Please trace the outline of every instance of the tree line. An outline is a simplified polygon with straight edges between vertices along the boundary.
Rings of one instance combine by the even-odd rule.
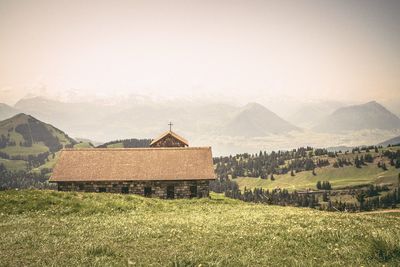
[[[38,189],[55,189],[56,185],[48,183],[48,178],[45,171],[40,173],[24,171],[10,171],[5,168],[4,164],[0,163],[0,190],[15,189],[40,188]]]
[[[285,189],[275,189],[271,190],[260,188],[248,189],[240,190],[237,183],[228,178],[224,178],[218,179],[210,184],[210,189],[215,192],[222,193],[227,197],[241,200],[247,202],[261,203],[273,205],[305,207],[328,211],[341,211],[345,212],[368,211],[379,209],[394,208],[400,203],[400,175],[399,173],[397,186],[390,189],[388,185],[371,185],[360,188],[353,188],[349,190],[348,194],[354,197],[357,202],[346,202],[339,200],[331,200],[331,196],[337,195],[341,191],[332,191],[329,181],[317,181],[317,188],[321,190],[316,192],[306,191],[303,192],[297,191],[290,192]]]
[[[136,148],[149,147],[152,140],[153,139],[123,139],[121,140],[117,140],[108,142],[98,146],[96,147],[101,148],[106,148],[110,145],[116,144],[118,143],[122,143],[123,147],[126,148]]]
[[[352,148],[353,157],[346,156],[349,152],[347,151],[343,152],[331,152],[325,149],[306,147],[302,147],[288,151],[273,151],[270,153],[263,151],[253,154],[246,153],[214,158],[215,171],[218,177],[223,178],[250,177],[274,180],[274,174],[283,174],[290,173],[293,177],[297,172],[308,171],[312,171],[315,176],[315,168],[319,168],[331,165],[329,158],[337,158],[332,164],[334,168],[339,168],[347,166],[353,166],[360,168],[374,162],[374,159],[379,156],[388,158],[391,166],[395,166],[396,168],[400,168],[400,150],[394,151],[387,150],[383,151],[381,155],[377,155],[373,156],[369,151],[373,150],[378,153],[380,147],[374,146],[368,146],[370,147]],[[386,164],[384,160],[380,160],[377,167],[387,170]],[[363,151],[367,154],[358,155]],[[340,153],[344,156],[338,156],[338,153]],[[326,156],[324,159],[319,156]]]
[[[323,155],[329,153],[323,149],[312,150],[314,149],[311,147],[302,147],[289,151],[280,151],[268,153],[265,150],[255,154],[244,153],[233,156],[214,158],[215,170],[218,176],[218,177],[225,178],[229,176],[235,178],[240,176],[253,177],[260,177],[266,180],[269,176],[273,181],[273,174],[285,174],[289,172],[294,173],[308,170],[312,170],[318,167],[328,166],[331,163],[326,159],[320,159],[314,160],[310,158],[316,154]]]

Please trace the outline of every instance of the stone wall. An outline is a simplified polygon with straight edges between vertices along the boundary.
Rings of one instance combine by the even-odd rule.
[[[197,181],[189,180],[187,181],[116,181],[108,182],[104,181],[88,182],[58,182],[58,190],[63,191],[97,192],[120,193],[145,195],[145,188],[151,189],[150,197],[167,198],[167,187],[173,187],[174,198],[209,197],[209,180],[203,180]],[[197,193],[192,191],[195,187]]]

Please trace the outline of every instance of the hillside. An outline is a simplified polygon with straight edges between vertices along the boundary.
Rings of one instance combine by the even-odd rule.
[[[396,136],[398,137],[395,137],[380,143],[378,145],[386,147],[386,146],[391,145],[400,145],[400,136]]]
[[[353,166],[339,168],[329,167],[319,168],[315,170],[316,175],[312,175],[312,171],[304,171],[297,173],[293,177],[289,173],[281,175],[274,175],[274,180],[249,177],[240,177],[233,180],[237,182],[241,189],[248,188],[246,189],[257,188],[271,189],[280,188],[285,188],[289,190],[304,190],[308,188],[315,189],[317,181],[329,181],[333,188],[341,188],[371,184],[379,185],[380,184],[397,184],[398,175],[400,171],[394,167],[389,166],[387,172],[377,167],[374,163],[360,168],[356,168]]]
[[[299,130],[297,127],[284,120],[277,115],[261,105],[256,103],[250,103],[240,110],[236,116],[223,127],[223,133],[227,135],[234,136],[240,136],[253,137],[264,136],[268,134],[280,134],[290,132],[290,131]]]
[[[177,200],[170,201],[123,195],[87,193],[67,193],[47,191],[0,191],[0,221],[2,225],[0,248],[2,254],[0,266],[24,266],[33,264],[43,266],[80,266],[85,265],[110,266],[136,265],[141,266],[331,266],[395,266],[400,264],[400,229],[398,223],[399,213],[359,214],[332,213],[307,209],[251,204],[222,197],[214,194],[211,199]]]
[[[17,165],[23,166],[24,161],[32,167],[35,167],[43,164],[50,159],[50,154],[58,151],[64,147],[72,146],[77,143],[65,133],[51,125],[42,122],[29,115],[21,113],[10,118],[0,122],[0,162],[11,168],[11,169]]]
[[[334,133],[344,131],[352,131],[368,129],[372,129],[389,130],[400,129],[400,120],[397,116],[375,101],[372,101],[365,104],[351,106],[340,108],[335,111],[330,115],[326,117],[323,121],[316,125],[313,129],[317,131]]]

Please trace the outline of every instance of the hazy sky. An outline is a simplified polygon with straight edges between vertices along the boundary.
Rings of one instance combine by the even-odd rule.
[[[342,100],[351,98],[361,101],[373,99],[399,98],[400,88],[400,1],[371,0],[291,1],[214,0],[184,1],[113,1],[0,0],[0,102],[11,103],[29,93],[57,95],[72,91],[81,94],[114,95],[141,94],[159,97],[216,96],[235,97],[255,102],[259,97],[298,97],[303,100],[312,99]]]

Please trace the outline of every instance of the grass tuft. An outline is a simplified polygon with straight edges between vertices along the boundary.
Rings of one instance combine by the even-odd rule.
[[[116,256],[116,253],[109,247],[105,245],[94,245],[96,246],[91,246],[86,250],[86,254],[89,256],[98,257],[106,256],[107,257],[112,257]]]
[[[384,238],[383,237],[379,237],[377,238],[373,238],[371,241],[371,247],[370,249],[372,258],[377,260],[381,262],[387,262],[393,259],[395,259],[400,260],[400,240],[392,240],[394,239],[388,237]]]

